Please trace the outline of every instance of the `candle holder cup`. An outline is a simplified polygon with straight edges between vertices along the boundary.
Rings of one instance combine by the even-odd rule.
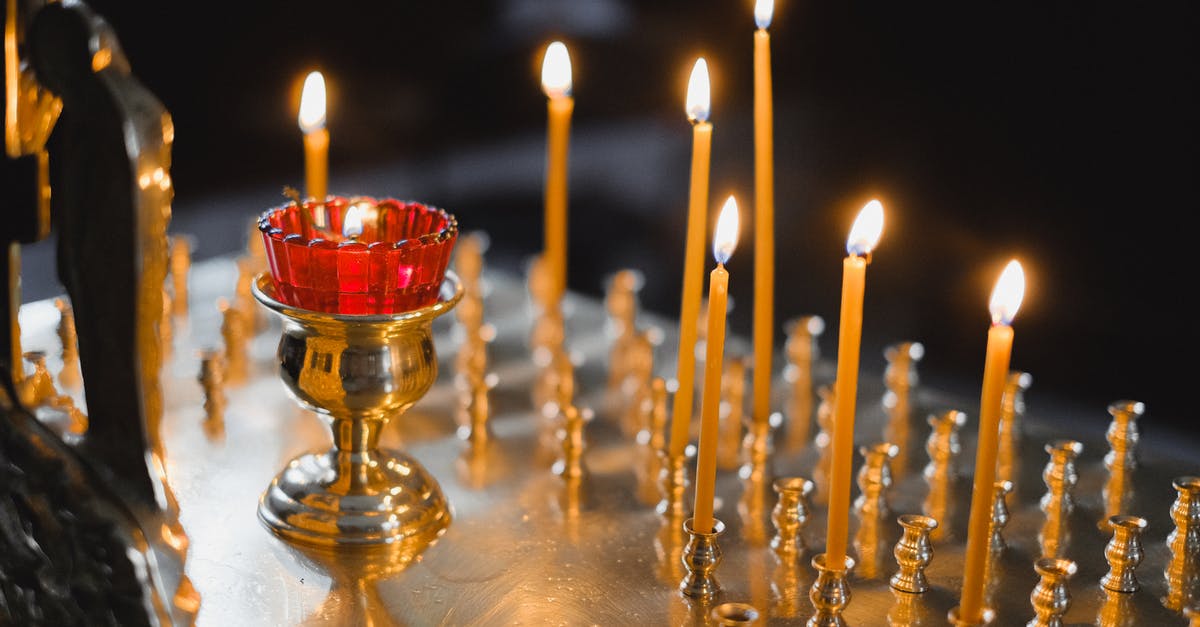
[[[378,448],[379,433],[391,418],[406,411],[428,391],[437,377],[437,359],[432,336],[432,320],[454,308],[464,291],[454,273],[446,273],[434,303],[403,313],[368,315],[342,314],[299,309],[280,300],[271,277],[260,273],[253,287],[254,298],[284,321],[278,350],[279,374],[289,392],[300,405],[330,420],[334,445],[326,452],[309,452],[294,459],[273,480],[259,502],[259,518],[273,531],[288,540],[317,545],[400,544],[421,547],[436,539],[450,522],[450,511],[437,481],[416,460],[401,452]]]
[[[849,556],[845,557],[843,563],[832,567],[827,564],[827,554],[821,553],[812,558],[811,564],[818,572],[818,576],[810,588],[809,597],[814,609],[814,615],[806,622],[806,627],[847,627],[842,614],[851,600],[851,592],[847,580],[848,573],[855,567],[855,560]]]
[[[720,592],[720,586],[715,576],[715,571],[721,562],[723,553],[716,539],[726,530],[723,521],[714,519],[711,531],[704,533],[696,531],[693,526],[693,519],[689,518],[683,524],[684,530],[689,537],[681,558],[687,573],[679,585],[679,590],[684,596],[697,600],[710,601]]]
[[[275,290],[273,298],[279,302],[312,311],[366,315],[402,313],[435,305],[459,230],[455,216],[421,203],[363,197],[328,197],[323,204],[310,199],[301,205],[294,203],[266,211],[258,221]],[[305,223],[304,213],[321,218]]]

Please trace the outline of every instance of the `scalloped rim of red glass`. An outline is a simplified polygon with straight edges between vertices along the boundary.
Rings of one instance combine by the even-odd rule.
[[[334,204],[349,206],[366,202],[376,207],[386,203],[393,203],[400,208],[413,208],[438,214],[444,220],[444,225],[439,230],[418,236],[390,242],[394,248],[422,246],[444,242],[458,235],[458,225],[456,217],[445,210],[416,201],[405,201],[391,198],[377,199],[366,196],[345,197],[331,196],[323,204],[313,200],[305,200],[302,208],[311,210],[319,204],[328,206]],[[298,233],[288,233],[270,224],[270,217],[276,213],[293,208],[302,209],[295,201],[267,210],[261,214],[258,223],[259,231],[274,239],[283,240],[292,235],[301,235]],[[318,237],[313,237],[304,242],[304,246],[310,246],[319,241],[331,241]]]

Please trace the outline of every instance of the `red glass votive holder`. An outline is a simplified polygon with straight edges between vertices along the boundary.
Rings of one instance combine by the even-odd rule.
[[[344,314],[390,314],[420,309],[436,301],[458,232],[456,217],[444,211],[418,203],[387,199],[331,197],[323,205],[311,200],[299,205],[293,203],[266,211],[258,221],[278,298],[289,305],[310,310]],[[313,216],[307,223],[301,219],[301,210]]]

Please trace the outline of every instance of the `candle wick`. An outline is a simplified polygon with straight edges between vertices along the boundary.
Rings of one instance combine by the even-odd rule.
[[[301,196],[298,190],[293,187],[284,185],[282,194],[296,204],[298,208],[302,208]]]

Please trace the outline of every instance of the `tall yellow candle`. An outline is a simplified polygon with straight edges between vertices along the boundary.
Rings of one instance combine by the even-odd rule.
[[[329,134],[326,128],[326,88],[323,76],[320,72],[315,71],[308,74],[304,82],[298,118],[298,122],[304,138],[306,189],[308,196],[320,202],[324,201],[327,195]],[[315,219],[317,226],[325,227],[324,212],[318,212]],[[306,222],[311,219],[307,212],[301,212],[301,219]]]
[[[704,244],[706,233],[706,208],[708,201],[712,125],[707,121],[710,113],[710,85],[706,61],[700,57],[695,63],[689,80],[686,104],[686,112],[693,125],[693,148],[681,307],[676,380],[679,386],[674,395],[669,453],[673,456],[683,455],[688,441],[694,400],[695,346],[697,339],[697,325],[703,288]]]
[[[1008,374],[1011,351],[1014,335],[1011,323],[1024,297],[1024,274],[1020,263],[1014,260],[1006,266],[993,291],[989,307],[993,325],[989,328],[979,418],[979,426],[962,593],[958,614],[959,619],[968,622],[982,622],[984,609],[983,605],[985,564],[990,543],[989,526],[992,506],[1003,392]]]
[[[709,533],[714,525],[713,519],[720,398],[729,275],[724,266],[736,247],[739,218],[736,200],[730,195],[721,212],[714,234],[713,251],[718,266],[710,273],[709,294],[709,311],[707,325],[705,371],[701,411],[701,428],[696,467],[695,509],[693,519],[693,529],[699,533]]]
[[[826,556],[826,564],[843,564],[846,554],[854,446],[854,428],[866,270],[871,252],[879,240],[883,225],[883,207],[877,200],[871,200],[860,212],[851,230],[847,243],[848,255],[844,261],[834,412],[834,430],[831,454]]]
[[[548,114],[546,168],[544,195],[544,253],[553,281],[553,301],[558,302],[566,288],[567,244],[567,193],[569,132],[574,103],[570,94],[573,85],[571,64],[567,49],[563,43],[555,41],[547,47],[542,66],[542,88],[548,99]]]
[[[753,344],[754,350],[753,399],[753,420],[760,425],[767,423],[770,412],[770,398],[774,337],[774,270],[775,263],[773,171],[773,116],[769,26],[773,11],[774,0],[757,0],[755,8],[755,17],[758,28],[754,37],[754,112],[755,134],[755,259]]]

